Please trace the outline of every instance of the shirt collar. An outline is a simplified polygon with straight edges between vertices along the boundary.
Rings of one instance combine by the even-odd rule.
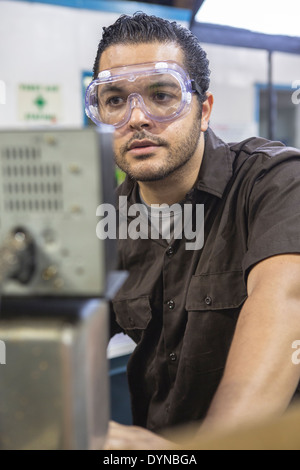
[[[235,156],[234,152],[231,152],[229,145],[224,142],[214,134],[214,132],[209,128],[206,133],[205,138],[205,148],[198,179],[195,185],[196,188],[222,198],[225,189],[229,181],[233,174],[233,161]]]

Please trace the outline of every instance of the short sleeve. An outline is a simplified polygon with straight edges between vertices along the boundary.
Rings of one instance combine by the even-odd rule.
[[[300,253],[300,154],[285,159],[281,159],[277,162],[271,158],[265,165],[260,175],[255,181],[252,187],[248,202],[247,212],[248,232],[248,237],[247,250],[243,260],[243,268],[246,278],[251,268],[260,261],[269,257],[281,254],[296,253]]]

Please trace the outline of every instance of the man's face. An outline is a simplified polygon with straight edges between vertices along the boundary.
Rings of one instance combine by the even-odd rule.
[[[171,122],[165,122],[161,123],[151,119],[138,107],[132,109],[131,116],[128,122],[115,131],[114,147],[116,162],[119,167],[132,178],[138,181],[155,181],[163,179],[180,169],[190,160],[197,157],[200,150],[200,138],[201,130],[206,130],[201,126],[199,104],[196,94],[193,94],[191,111],[186,115]],[[171,60],[177,62],[183,69],[183,54],[181,49],[174,43],[163,44],[159,43],[147,43],[134,45],[112,45],[102,53],[98,72],[120,66],[151,62]]]

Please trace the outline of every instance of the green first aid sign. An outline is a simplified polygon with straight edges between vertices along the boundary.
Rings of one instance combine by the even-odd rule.
[[[31,122],[37,124],[53,124],[58,123],[61,119],[61,94],[59,85],[41,84],[20,84],[18,90],[18,117],[20,121]]]

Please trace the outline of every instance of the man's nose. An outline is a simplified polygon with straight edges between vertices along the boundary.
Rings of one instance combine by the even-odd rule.
[[[152,125],[152,121],[145,111],[141,105],[140,101],[136,98],[134,98],[131,102],[131,107],[130,116],[128,121],[128,125],[133,128],[135,128],[148,127]]]

